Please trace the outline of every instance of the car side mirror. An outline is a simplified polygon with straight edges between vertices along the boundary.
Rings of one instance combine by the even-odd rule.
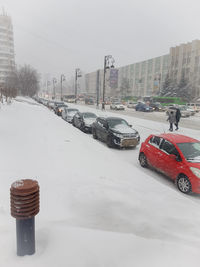
[[[132,127],[131,123],[129,126]]]

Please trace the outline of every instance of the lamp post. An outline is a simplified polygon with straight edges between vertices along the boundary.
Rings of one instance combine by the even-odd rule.
[[[63,91],[62,84],[64,80],[65,82],[65,75],[63,74],[61,74],[61,94],[60,99],[62,102],[63,98]]]
[[[81,72],[79,68],[78,68],[76,69],[75,70],[75,103],[77,103],[77,81],[79,77],[82,77]]]
[[[114,64],[113,66],[114,62],[115,62],[113,57],[111,56],[113,55],[108,55],[104,57],[104,68],[103,83],[103,88],[102,103],[102,110],[105,110],[105,93],[106,89],[105,82],[106,69],[114,68]]]
[[[53,78],[52,83],[53,81],[53,99],[57,98],[56,97],[55,90],[55,85],[57,82],[56,78]]]

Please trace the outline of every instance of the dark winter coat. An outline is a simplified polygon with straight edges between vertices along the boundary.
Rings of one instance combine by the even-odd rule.
[[[181,113],[179,108],[176,108],[176,122],[179,122],[181,117]]]

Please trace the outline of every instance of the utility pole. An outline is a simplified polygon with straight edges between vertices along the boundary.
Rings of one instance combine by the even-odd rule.
[[[108,55],[104,57],[104,68],[103,83],[103,88],[102,103],[102,110],[105,110],[105,94],[106,88],[105,83],[106,69],[114,68],[114,57],[113,59],[112,55]]]
[[[98,109],[99,107],[99,100],[100,86],[100,70],[97,70],[96,86],[96,103]]]
[[[55,101],[56,96],[55,89],[55,85],[57,82],[56,78],[53,78],[52,82],[53,80],[53,98]]]
[[[78,68],[76,69],[75,70],[75,103],[77,103],[77,81],[79,77],[82,77],[81,72],[79,68]]]
[[[63,91],[62,84],[64,80],[65,82],[65,75],[63,74],[61,74],[61,94],[60,99],[62,102],[63,98]]]

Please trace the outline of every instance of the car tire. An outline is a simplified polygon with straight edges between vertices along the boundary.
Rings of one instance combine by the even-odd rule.
[[[112,139],[109,135],[107,138],[107,139],[106,143],[109,148],[113,148],[114,146]]]
[[[147,158],[146,157],[144,153],[142,151],[139,155],[139,160],[140,164],[143,168],[147,168],[148,166]]]
[[[98,139],[96,132],[96,130],[94,129],[92,129],[92,134],[94,139]]]
[[[181,176],[180,174],[176,180],[176,184],[178,189],[183,193],[187,194],[191,193],[192,189],[191,183],[189,179],[186,175],[182,174]]]

